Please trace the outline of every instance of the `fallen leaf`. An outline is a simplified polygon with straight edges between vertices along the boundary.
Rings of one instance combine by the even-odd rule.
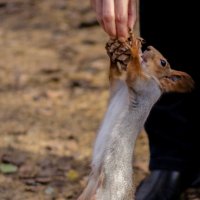
[[[4,154],[4,156],[3,154],[1,159],[2,161],[3,162],[8,163],[18,166],[22,165],[25,161],[26,159],[26,155],[20,152],[21,153],[16,152],[18,153],[14,152],[8,152]]]
[[[36,179],[23,179],[23,181],[26,185],[31,186],[36,186],[37,184],[35,180]]]
[[[52,187],[50,186],[46,188],[44,192],[46,193],[44,194],[51,195],[55,193],[55,189]]]
[[[0,166],[0,171],[4,174],[9,174],[17,172],[18,168],[17,166],[10,164],[1,163]]]
[[[22,178],[32,178],[36,177],[37,172],[38,174],[38,169],[36,167],[29,164],[25,165],[21,167],[20,166],[19,173],[19,177]]]
[[[43,184],[49,184],[47,183],[51,182],[52,178],[51,180],[51,177],[37,177],[36,180],[36,182]]]
[[[79,173],[75,170],[72,169],[68,171],[66,175],[68,179],[68,180],[72,181],[76,181],[79,177]]]

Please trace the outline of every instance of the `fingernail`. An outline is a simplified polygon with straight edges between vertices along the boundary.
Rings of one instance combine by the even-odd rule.
[[[123,37],[119,37],[118,40],[121,42],[125,42],[127,40]]]
[[[111,41],[112,40],[115,40],[117,38],[113,36],[110,36]]]
[[[131,27],[128,28],[129,33],[132,33],[133,32],[133,28]]]

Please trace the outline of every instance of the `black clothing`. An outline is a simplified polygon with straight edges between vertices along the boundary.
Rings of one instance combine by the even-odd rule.
[[[198,171],[200,167],[200,133],[199,128],[200,122],[199,118],[200,110],[200,66],[198,57],[200,56],[198,51],[193,48],[198,47],[199,39],[199,31],[193,24],[199,25],[198,19],[199,11],[195,12],[198,7],[196,2],[176,0],[176,4],[171,0],[140,0],[140,17],[141,37],[149,44],[158,49],[170,63],[172,68],[184,71],[190,74],[195,81],[195,89],[193,92],[185,94],[172,93],[163,95],[153,108],[147,120],[145,127],[149,138],[150,146],[150,170],[161,169],[184,171],[196,170]]]

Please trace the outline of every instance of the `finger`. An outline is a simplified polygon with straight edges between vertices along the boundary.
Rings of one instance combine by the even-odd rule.
[[[96,14],[97,21],[99,22],[99,23],[103,28],[105,30],[102,18],[102,7],[103,5],[102,0],[91,0],[93,1],[92,4],[94,7]]]
[[[116,37],[116,33],[115,18],[114,1],[115,0],[103,0],[102,15],[103,22],[105,30],[110,36],[111,37]]]
[[[128,4],[129,0],[115,0],[115,18],[116,26],[117,36],[119,40],[124,41],[125,41],[128,36]]]
[[[129,0],[128,11],[128,27],[131,31],[132,30],[134,26],[136,21],[137,11],[136,4],[136,0]]]

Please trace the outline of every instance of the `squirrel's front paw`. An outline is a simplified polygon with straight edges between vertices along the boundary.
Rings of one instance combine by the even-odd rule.
[[[141,48],[143,41],[143,40],[144,39],[140,38],[133,37],[132,40],[132,44],[131,49],[132,55],[133,57],[137,57],[140,53]]]

